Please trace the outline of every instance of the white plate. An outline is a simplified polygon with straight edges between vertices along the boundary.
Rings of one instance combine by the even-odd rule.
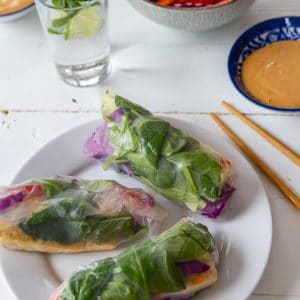
[[[247,298],[251,293],[260,279],[266,265],[270,251],[272,236],[272,226],[271,215],[268,200],[261,181],[247,160],[217,132],[211,132],[200,130],[196,125],[172,119],[168,119],[172,124],[177,125],[191,135],[212,146],[226,157],[233,161],[235,172],[235,184],[237,190],[222,220],[213,221],[203,217],[197,217],[201,222],[207,225],[214,236],[220,250],[219,279],[215,285],[199,293],[194,299],[233,300],[242,300]],[[5,276],[12,290],[19,300],[47,299],[60,282],[81,264],[86,264],[102,257],[111,255],[119,251],[108,251],[104,253],[75,254],[67,255],[49,255],[11,251],[2,249],[0,253],[0,259]],[[87,137],[99,122],[94,121],[71,130],[49,143],[38,152],[28,161],[15,178],[14,183],[18,183],[37,176],[47,177],[59,174],[81,176],[88,178],[113,178],[130,187],[143,186],[134,179],[111,171],[103,172],[99,163],[88,159],[81,153],[82,145]],[[184,209],[164,199],[158,199],[169,212],[168,226],[174,223],[180,218],[191,214]]]

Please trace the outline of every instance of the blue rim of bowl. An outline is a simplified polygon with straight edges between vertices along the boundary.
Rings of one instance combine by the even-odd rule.
[[[34,2],[32,3],[31,4],[27,6],[22,8],[22,9],[9,13],[5,14],[0,14],[0,18],[3,17],[11,16],[22,12],[28,10],[26,9],[32,8],[35,4]]]
[[[283,17],[279,17],[268,19],[256,24],[249,28],[240,35],[235,41],[233,45],[230,50],[227,62],[227,67],[230,79],[235,88],[239,91],[239,93],[243,95],[246,99],[259,106],[265,108],[277,111],[292,112],[300,112],[300,107],[298,108],[281,108],[267,105],[260,102],[246,92],[242,89],[240,87],[236,82],[234,78],[235,76],[232,71],[231,66],[231,61],[233,61],[233,51],[237,46],[242,37],[250,32],[255,30],[258,27],[265,24],[265,23],[269,23],[270,21],[274,21],[281,20],[287,18],[298,18],[300,21],[300,16],[285,16]]]

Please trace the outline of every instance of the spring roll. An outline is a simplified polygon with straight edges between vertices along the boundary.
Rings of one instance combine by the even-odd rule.
[[[77,178],[60,176],[54,179],[34,179],[30,182],[23,184],[1,189],[0,194],[0,245],[7,248],[21,250],[54,253],[73,253],[114,249],[122,242],[139,239],[146,235],[151,235],[157,233],[161,223],[167,215],[164,210],[156,204],[152,196],[140,189],[129,189],[112,180],[86,180]]]
[[[183,219],[165,232],[159,235],[133,245],[116,257],[103,259],[81,268],[62,284],[48,300],[84,300],[88,299],[117,300],[129,299],[134,300],[163,300],[188,299],[201,290],[215,283],[217,279],[218,252],[213,238],[204,225],[200,224],[195,224],[187,219]]]
[[[216,218],[222,213],[228,201],[236,190],[231,184],[232,171],[231,162],[223,158],[208,146],[199,142],[171,125],[166,121],[154,116],[146,109],[120,96],[107,93],[102,97],[102,112],[104,120],[87,140],[84,146],[84,153],[89,156],[103,161],[103,166],[105,170],[112,166],[119,171],[135,177],[146,185],[156,190],[165,197],[182,205],[194,212],[199,212],[207,217]]]

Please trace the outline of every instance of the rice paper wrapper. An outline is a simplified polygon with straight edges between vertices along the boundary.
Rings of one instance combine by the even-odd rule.
[[[141,189],[129,189],[112,180],[88,180],[72,177],[58,176],[51,179],[36,178],[25,183],[9,187],[5,187],[0,190],[0,221],[17,227],[35,240],[53,241],[62,244],[70,244],[87,241],[98,244],[108,243],[112,242],[117,245],[126,241],[138,239],[156,234],[159,230],[160,226],[166,217],[166,213],[156,202],[153,196]]]

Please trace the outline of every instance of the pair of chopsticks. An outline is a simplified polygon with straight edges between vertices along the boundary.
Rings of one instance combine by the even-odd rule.
[[[284,182],[267,164],[246,145],[226,124],[222,122],[220,118],[215,114],[211,112],[210,116],[216,123],[227,135],[240,149],[271,181],[285,196],[299,211],[300,209],[300,199]],[[300,156],[283,144],[277,139],[237,110],[227,102],[223,101],[222,106],[237,117],[264,138],[285,155],[292,161],[297,165],[300,166]]]

